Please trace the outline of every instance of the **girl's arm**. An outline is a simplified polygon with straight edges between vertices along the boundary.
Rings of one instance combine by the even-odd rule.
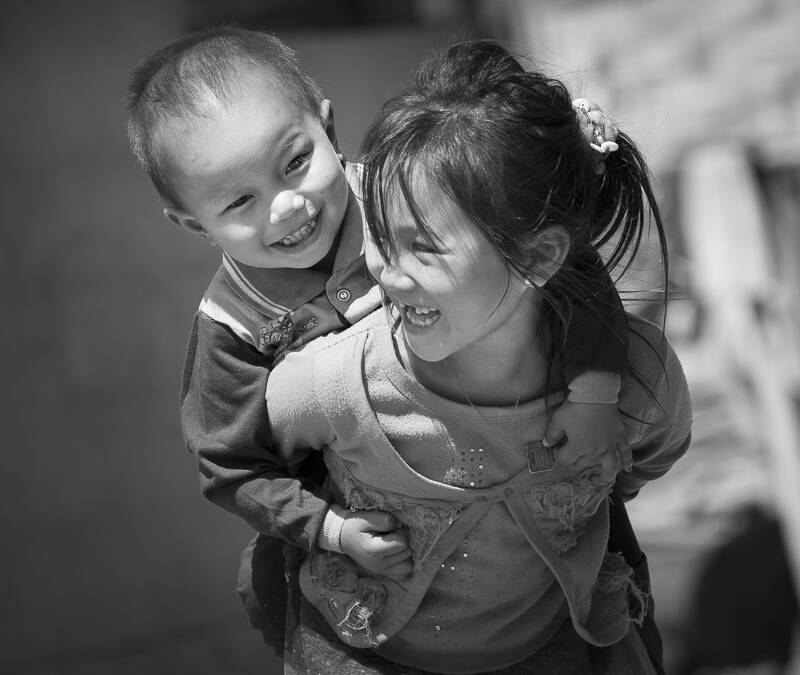
[[[318,392],[314,369],[315,358],[326,358],[326,354],[318,355],[318,351],[325,343],[324,337],[300,351],[290,353],[275,368],[266,386],[266,401],[274,445],[279,454],[290,467],[305,459],[309,451],[320,450],[336,441],[336,435],[325,414]],[[392,514],[380,511],[348,511],[340,505],[332,504],[326,514],[316,543],[319,548],[344,553],[366,570],[400,579],[411,572],[411,553],[405,532]]]

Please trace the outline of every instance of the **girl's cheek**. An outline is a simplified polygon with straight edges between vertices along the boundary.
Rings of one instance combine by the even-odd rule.
[[[374,243],[368,234],[365,238],[365,260],[368,270],[375,280],[379,281],[385,263],[381,257]]]

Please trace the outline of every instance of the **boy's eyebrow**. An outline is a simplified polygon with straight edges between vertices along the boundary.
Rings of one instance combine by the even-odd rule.
[[[288,130],[284,135],[282,135],[274,145],[279,148],[274,154],[277,156],[289,150],[299,137],[303,136],[303,130],[301,129],[293,128]]]
[[[262,139],[262,143],[267,143],[269,146],[278,148],[275,152],[270,154],[274,157],[277,157],[291,148],[298,138],[303,136],[303,130],[296,128],[289,128],[272,143],[267,139]],[[239,188],[238,184],[227,183],[209,195],[210,201],[223,201],[229,193],[237,191]]]

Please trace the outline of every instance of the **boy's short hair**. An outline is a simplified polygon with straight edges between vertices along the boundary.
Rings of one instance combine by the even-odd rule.
[[[317,116],[324,96],[319,87],[301,68],[295,52],[272,34],[233,27],[220,27],[198,33],[158,49],[136,68],[130,82],[128,104],[128,135],[132,151],[162,197],[174,205],[179,206],[171,189],[165,169],[166,154],[157,142],[159,125],[171,119],[203,115],[209,94],[222,101],[230,101],[237,90],[235,84],[246,67],[267,69],[283,87],[287,96],[299,106]]]

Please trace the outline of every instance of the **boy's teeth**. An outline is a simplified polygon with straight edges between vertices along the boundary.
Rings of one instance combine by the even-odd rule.
[[[278,246],[292,246],[303,242],[312,234],[316,225],[316,216],[315,216],[294,232],[275,242]]]

